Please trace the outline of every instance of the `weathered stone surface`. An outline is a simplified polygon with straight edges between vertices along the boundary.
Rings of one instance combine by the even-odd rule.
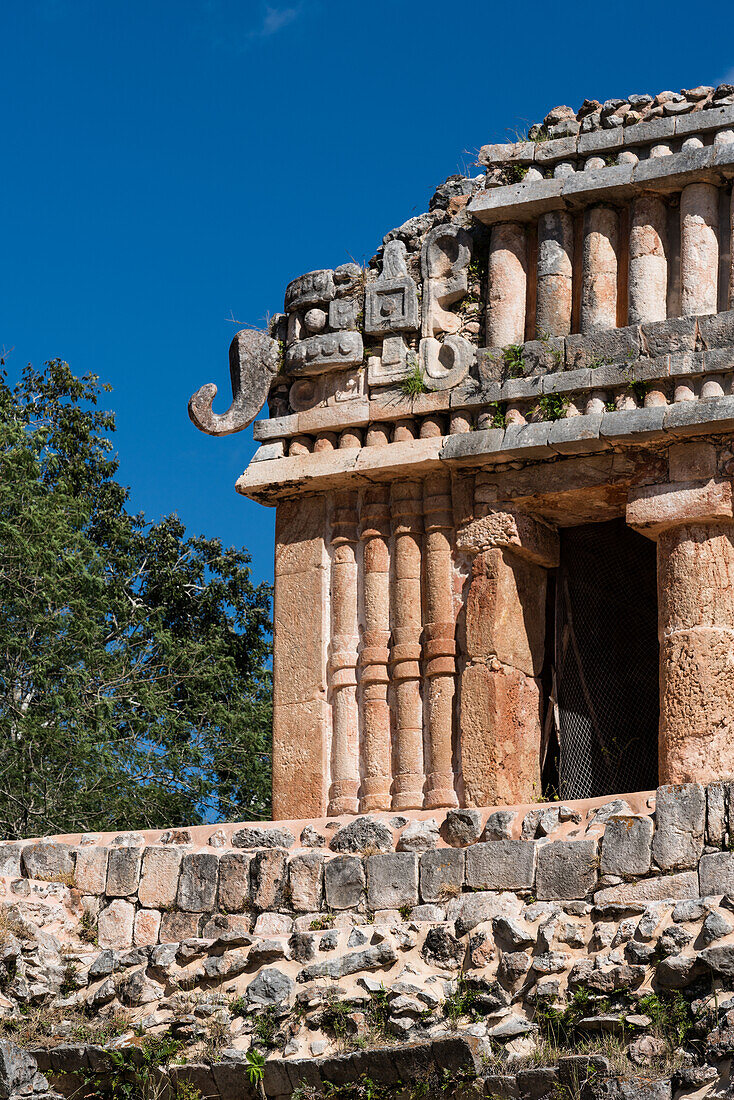
[[[261,971],[247,987],[246,995],[249,1002],[258,1005],[266,1006],[282,1004],[290,999],[294,987],[292,979],[282,972],[275,968],[269,968]]]
[[[295,842],[295,837],[287,829],[277,828],[246,827],[235,831],[232,836],[231,845],[236,848],[290,848]]]
[[[391,830],[383,824],[369,817],[358,817],[335,833],[329,845],[332,850],[339,852],[361,852],[366,850],[391,851],[393,847],[393,843]]]
[[[172,906],[176,900],[182,853],[174,847],[150,846],[143,851],[141,875],[138,890],[138,897],[141,905],[153,908],[164,908]]]
[[[251,897],[250,884],[250,868],[253,856],[244,852],[225,852],[220,859],[219,870],[219,907],[227,912],[236,913],[241,912],[247,907]]]
[[[499,810],[490,814],[485,824],[485,828],[480,838],[483,842],[510,839],[512,832],[512,826],[517,817],[516,811]]]
[[[466,854],[466,883],[469,887],[491,890],[532,890],[535,878],[536,845],[529,841],[509,839],[471,845]]]
[[[177,895],[177,904],[180,909],[190,912],[201,912],[210,911],[215,907],[217,892],[219,858],[213,854],[204,852],[187,854],[183,856]]]
[[[133,934],[133,945],[138,946],[146,946],[156,944],[158,940],[161,923],[161,913],[154,909],[139,909],[135,915]]]
[[[452,934],[446,926],[439,926],[428,930],[421,951],[422,957],[429,966],[435,966],[454,970],[460,968],[466,952],[466,945],[458,938]]]
[[[363,864],[359,857],[344,855],[328,860],[324,868],[324,884],[326,904],[329,908],[341,910],[352,908],[358,905],[362,897],[366,882]]]
[[[324,854],[314,852],[292,857],[289,862],[289,888],[291,907],[297,911],[304,912],[316,911],[321,908],[323,900],[323,878]]]
[[[425,902],[443,901],[460,893],[464,882],[465,852],[459,849],[439,849],[425,852],[419,857],[421,898]]]
[[[644,905],[649,902],[667,899],[693,899],[699,896],[698,875],[694,872],[685,872],[677,874],[668,874],[656,876],[598,890],[594,895],[594,900],[597,905],[617,904],[622,905]]]
[[[83,894],[104,894],[107,874],[108,849],[100,846],[90,846],[77,849],[74,877],[75,885]],[[4,853],[4,849],[0,849],[0,860]]]
[[[287,855],[285,851],[277,849],[256,852],[253,856],[250,866],[252,901],[255,908],[262,910],[276,909],[280,907],[283,901],[283,893],[287,877]]]
[[[649,872],[651,861],[651,850],[654,826],[650,817],[625,816],[612,818],[608,820],[602,842],[601,873],[628,878],[643,876]]]
[[[652,851],[655,862],[663,870],[675,870],[695,867],[703,850],[706,806],[704,788],[691,783],[659,787],[656,798],[656,825]]]
[[[40,842],[23,847],[22,856],[23,867],[29,878],[50,881],[59,881],[73,875],[75,863],[73,849],[67,844],[52,842]]]
[[[370,909],[398,909],[403,906],[418,904],[418,861],[413,853],[387,853],[367,857],[365,861],[367,884],[367,902]]]
[[[405,852],[423,852],[437,847],[440,837],[438,825],[434,819],[410,822],[403,830],[396,846],[398,851]]]
[[[734,924],[730,921],[720,912],[709,912],[705,918],[700,933],[702,942],[707,945],[718,939],[728,935],[734,930]]]
[[[729,894],[734,894],[734,852],[722,852],[702,856],[698,866],[698,871],[700,890],[700,896],[705,897],[710,895]]]
[[[699,952],[698,959],[707,965],[714,973],[729,979],[734,978],[734,945],[719,945],[721,946],[708,947]]]
[[[498,893],[486,891],[477,891],[451,900],[447,906],[447,920],[455,922],[457,936],[463,936],[470,932],[479,924],[499,916],[518,917],[521,907],[520,899],[514,894],[508,892]]]
[[[131,946],[133,941],[134,906],[129,902],[122,899],[116,899],[100,912],[98,923],[98,940],[101,947],[109,947],[119,950]]]
[[[447,812],[443,827],[443,835],[447,843],[456,848],[465,847],[472,844],[478,840],[482,830],[481,818],[478,810],[468,809],[452,809]]]
[[[161,943],[167,943],[181,941],[197,935],[200,918],[199,913],[174,911],[162,912],[160,935]]]
[[[110,897],[126,897],[137,893],[143,849],[135,847],[125,847],[123,848],[110,848],[109,853],[106,892]]]
[[[585,898],[596,886],[598,861],[596,841],[592,839],[571,841],[555,841],[539,846],[537,861],[536,895],[540,900]]]

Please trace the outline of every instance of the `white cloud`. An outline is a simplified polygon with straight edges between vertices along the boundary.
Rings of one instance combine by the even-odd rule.
[[[276,33],[294,21],[300,13],[300,7],[275,8],[266,6],[264,19],[259,30],[253,33],[258,37],[268,37]]]

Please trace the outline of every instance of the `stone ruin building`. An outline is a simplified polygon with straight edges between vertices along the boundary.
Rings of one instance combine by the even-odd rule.
[[[734,389],[734,85],[556,108],[523,141],[481,148],[481,174],[447,179],[423,213],[390,232],[366,269],[351,263],[294,278],[268,332],[242,330],[229,348],[233,401],[227,412],[213,412],[214,384],[192,397],[189,414],[200,429],[218,436],[247,428],[267,401],[269,416],[253,425],[259,449],[236,485],[241,494],[276,508],[273,821],[0,842],[0,1096],[4,1100],[104,1098],[142,1100],[701,1100],[734,1092]]]
[[[215,436],[246,428],[267,399],[269,416],[253,425],[260,448],[236,485],[239,493],[276,508],[273,803],[275,818],[526,802],[546,791],[577,799],[734,774],[734,551],[732,547],[734,320],[733,230],[734,112],[728,94],[705,102],[707,93],[657,105],[619,101],[583,112],[559,108],[529,141],[482,147],[476,178],[452,177],[436,191],[426,213],[389,232],[366,270],[350,263],[291,280],[269,334],[243,330],[229,349],[234,402],[224,415],[211,411],[215,387],[205,385],[190,401],[193,423]]]

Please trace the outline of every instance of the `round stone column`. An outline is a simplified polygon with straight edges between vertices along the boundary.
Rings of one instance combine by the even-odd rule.
[[[716,313],[718,308],[718,285],[719,251],[718,229],[719,223],[719,192],[716,186],[705,183],[694,183],[682,190],[680,202],[681,236],[681,311],[684,316],[706,315]]]
[[[424,664],[427,689],[427,780],[425,802],[427,808],[449,807],[459,805],[454,788],[452,732],[455,686],[455,618],[453,610],[452,571],[452,544],[453,516],[450,478],[448,474],[438,474],[424,481],[425,575],[426,622],[424,628]]]
[[[328,814],[356,813],[358,809],[359,765],[359,732],[356,685],[358,631],[357,608],[357,567],[355,550],[357,539],[357,493],[345,492],[335,496],[332,515],[331,608],[332,631],[329,652],[329,686],[332,708],[331,784],[329,794]]]
[[[526,298],[527,294],[527,243],[526,230],[521,224],[503,223],[492,226],[488,262],[487,321],[487,345],[498,347],[523,343],[525,336]]]
[[[635,491],[628,501],[627,520],[633,527],[657,541],[660,674],[659,783],[708,783],[734,774],[734,513],[732,509],[732,482],[713,477],[707,481],[650,486]]]
[[[587,333],[616,327],[617,316],[618,254],[619,249],[617,212],[613,208],[603,205],[588,208],[585,215],[582,263],[581,332]]]
[[[422,615],[421,608],[421,565],[422,487],[419,481],[396,481],[391,485],[391,507],[394,542],[394,555],[392,595],[392,644],[390,654],[390,667],[394,696],[395,736],[392,808],[398,810],[422,808],[424,784],[421,676],[420,670]]]
[[[570,214],[559,211],[552,211],[541,215],[538,222],[538,247],[536,329],[538,336],[561,336],[569,334],[571,330],[573,293],[572,284],[573,242],[573,221]]]
[[[630,229],[628,295],[629,310],[628,323],[633,324],[665,320],[667,315],[668,264],[666,254],[666,206],[662,199],[653,195],[641,195],[633,201]]]
[[[364,490],[360,515],[360,535],[363,545],[363,604],[364,626],[360,656],[360,693],[363,733],[363,769],[359,805],[360,812],[390,809],[390,716],[387,698],[390,627],[389,540],[390,524],[389,490],[385,485]]]

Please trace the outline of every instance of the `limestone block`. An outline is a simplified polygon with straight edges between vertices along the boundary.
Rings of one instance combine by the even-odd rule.
[[[665,874],[605,888],[598,891],[594,894],[595,905],[638,905],[643,908],[650,902],[668,899],[684,899],[697,898],[699,894],[698,874],[694,872],[685,872],[677,874]]]
[[[479,663],[465,667],[461,680],[461,753],[466,802],[471,806],[510,805],[530,800],[539,788],[540,694],[536,681],[517,669],[502,667],[496,670]]]
[[[486,516],[474,520],[462,528],[457,536],[457,548],[476,554],[496,548],[512,550],[515,554],[546,568],[557,567],[559,559],[559,543],[557,529],[525,513],[504,507],[493,510]]]
[[[133,935],[133,942],[135,946],[149,946],[157,943],[161,924],[161,913],[154,909],[139,909],[135,916]]]
[[[728,808],[731,785],[723,782],[708,783],[706,790],[706,825],[705,840],[706,844],[718,847],[723,847],[727,841],[728,833]]]
[[[116,899],[100,912],[98,923],[98,938],[100,947],[106,947],[118,950],[130,947],[133,941],[134,905],[122,899]]]
[[[73,875],[75,866],[74,851],[68,844],[52,842],[40,842],[24,846],[22,852],[22,862],[26,875],[30,878],[47,881],[58,881],[64,877]]]
[[[168,846],[148,846],[143,853],[141,875],[138,890],[138,896],[141,906],[163,908],[172,906],[176,899],[182,855],[181,850]]]
[[[182,912],[175,910],[162,913],[160,936],[161,943],[176,943],[198,935],[200,917],[198,913]]]
[[[438,824],[433,818],[423,821],[412,821],[402,831],[396,847],[398,851],[409,852],[423,852],[437,847],[440,837]]]
[[[625,878],[645,875],[649,872],[651,861],[651,848],[654,829],[652,819],[648,817],[622,816],[611,818],[607,823],[602,843],[601,874],[619,876]]]
[[[734,853],[729,851],[705,855],[701,857],[698,869],[700,893],[702,897],[725,894],[734,894]]]
[[[108,849],[100,846],[88,846],[78,849],[76,859],[74,878],[76,887],[84,894],[92,895],[103,894],[105,890],[107,871]]]
[[[216,904],[219,858],[212,853],[189,853],[183,856],[177,896],[177,904],[180,909],[189,912],[203,912],[213,910]]]
[[[285,914],[268,912],[258,914],[253,931],[253,936],[260,937],[283,935],[289,935],[293,928],[293,919]]]
[[[329,908],[342,910],[356,907],[360,902],[365,886],[365,875],[362,860],[356,856],[345,855],[336,857],[326,862],[324,870],[324,884],[326,903]]]
[[[368,816],[355,818],[346,825],[335,832],[329,846],[333,851],[342,852],[360,852],[369,849],[376,849],[380,851],[390,851],[393,847],[392,832],[386,825]]]
[[[697,327],[697,322],[695,318],[679,317],[642,325],[641,330],[643,344],[649,356],[653,358],[667,355],[685,353],[691,353],[696,349]]]
[[[317,911],[321,908],[323,900],[323,871],[325,856],[319,851],[291,857],[289,865],[290,904],[295,911],[310,912]]]
[[[709,481],[641,486],[630,491],[626,512],[627,523],[641,533],[655,539],[666,528],[684,523],[699,524],[704,522],[731,521],[734,517],[731,480],[712,477]]]
[[[466,883],[469,887],[492,890],[530,890],[534,887],[536,854],[536,844],[520,839],[508,839],[476,844],[466,851]]]
[[[537,861],[536,895],[539,900],[560,900],[583,899],[596,886],[598,862],[596,839],[552,841],[539,847]]]
[[[250,900],[250,866],[253,858],[250,853],[238,852],[225,852],[220,859],[219,872],[219,907],[229,913],[241,912],[247,908]]]
[[[446,815],[442,830],[445,841],[453,847],[465,847],[476,842],[479,838],[482,830],[481,816],[477,810],[464,808],[460,809],[450,809]]]
[[[678,785],[671,785],[658,788],[656,799],[656,825],[652,851],[655,862],[663,870],[677,870],[695,867],[703,851],[705,822],[705,789],[692,783]]]
[[[290,848],[295,842],[295,838],[292,833],[285,829],[275,828],[246,827],[235,831],[232,836],[231,843],[234,848],[254,849],[259,848]]]
[[[398,909],[403,906],[418,904],[418,860],[413,853],[396,853],[370,855],[365,861],[367,882],[367,902],[370,909]]]
[[[287,879],[287,854],[284,850],[273,849],[273,850],[257,852],[252,858],[251,867],[252,902],[255,907],[262,910],[275,909],[279,908],[283,901],[284,889]]]
[[[143,849],[134,847],[124,847],[122,848],[111,848],[109,851],[106,892],[109,897],[126,897],[137,893]]]
[[[477,556],[472,565],[472,579],[466,603],[466,649],[472,657],[496,657],[498,661],[531,676],[539,672],[544,660],[546,572],[538,566],[513,554],[499,550],[491,550]]]
[[[420,856],[420,889],[421,897],[424,902],[439,902],[460,894],[464,881],[465,852],[460,849],[438,849],[425,852]]]
[[[293,990],[293,982],[291,978],[275,968],[262,969],[247,988],[246,994],[248,1001],[256,1005],[267,1006],[280,1004],[289,1000]]]
[[[455,922],[457,935],[464,936],[473,930],[477,925],[501,916],[514,918],[518,917],[523,903],[515,894],[506,892],[501,893],[486,891],[478,891],[449,900],[447,908],[447,920]]]

